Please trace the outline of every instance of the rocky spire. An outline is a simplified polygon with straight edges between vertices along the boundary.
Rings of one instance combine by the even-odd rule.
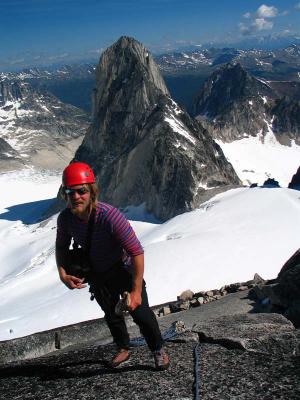
[[[138,42],[131,38],[123,36],[102,54],[99,64],[96,71],[96,87],[93,96],[93,123],[87,139],[84,144],[92,152],[95,150],[94,145],[96,145],[97,151],[112,140],[114,146],[132,145],[132,143],[138,141],[141,130],[138,122],[144,120],[144,113],[147,113],[154,108],[158,97],[163,94],[170,95],[166,87],[158,68],[149,52]]]
[[[158,218],[164,220],[182,212],[193,209],[208,197],[213,195],[218,191],[222,191],[226,185],[239,184],[239,180],[232,167],[226,160],[220,148],[211,138],[199,123],[183,112],[171,98],[160,73],[152,57],[142,44],[131,38],[122,37],[102,54],[96,73],[96,89],[93,121],[81,145],[75,155],[76,159],[90,163],[96,171],[101,188],[101,198],[121,208],[129,206],[142,206]]]

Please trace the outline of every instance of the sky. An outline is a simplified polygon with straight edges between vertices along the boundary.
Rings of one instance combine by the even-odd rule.
[[[276,278],[283,264],[299,248],[300,222],[300,204],[299,191],[285,188],[238,188],[218,195],[203,204],[196,210],[179,215],[162,224],[153,224],[135,221],[132,224],[145,250],[145,276],[150,304],[154,305],[176,300],[177,296],[185,290],[190,289],[194,292],[205,290],[220,289],[223,285],[251,280],[256,272],[264,279]],[[23,336],[33,333],[86,320],[102,317],[103,313],[95,301],[90,302],[88,288],[77,290],[69,290],[59,281],[54,254],[57,214],[40,224],[35,222],[44,208],[49,207],[49,201],[55,197],[61,181],[61,176],[31,169],[22,171],[0,174],[0,185],[6,188],[5,195],[0,197],[0,254],[3,261],[0,271],[0,341]]]
[[[28,64],[35,65],[90,58],[97,59],[102,51],[123,35],[131,36],[140,41],[153,52],[161,52],[189,44],[220,43],[231,43],[241,39],[267,35],[287,36],[292,35],[300,36],[300,2],[296,0],[279,0],[267,2],[252,0],[247,2],[240,0],[214,1],[196,0],[0,0],[0,33],[2,40],[0,54],[0,69],[21,66]]]

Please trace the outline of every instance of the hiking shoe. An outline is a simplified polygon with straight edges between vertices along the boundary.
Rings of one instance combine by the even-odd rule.
[[[170,362],[169,357],[164,349],[162,347],[162,349],[154,351],[153,353],[155,364],[156,370],[165,370],[169,368]]]
[[[130,355],[128,350],[126,349],[120,349],[116,355],[113,358],[109,365],[111,366],[109,367],[115,368],[121,364],[128,360]]]

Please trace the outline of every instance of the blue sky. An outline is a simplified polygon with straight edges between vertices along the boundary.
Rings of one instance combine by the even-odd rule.
[[[19,65],[27,61],[38,64],[43,61],[53,62],[78,58],[97,57],[103,49],[109,46],[122,35],[134,36],[154,52],[161,52],[187,43],[196,44],[226,42],[231,43],[241,38],[269,35],[300,35],[300,0],[281,0],[266,2],[253,0],[249,1],[235,0],[219,1],[197,0],[69,0],[0,0],[0,32],[2,40],[0,54],[0,66]]]

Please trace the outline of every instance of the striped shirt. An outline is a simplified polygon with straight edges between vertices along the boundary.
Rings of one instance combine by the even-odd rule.
[[[98,202],[95,215],[95,221],[91,238],[90,259],[94,269],[100,272],[106,271],[120,260],[125,258],[130,264],[130,257],[142,254],[144,253],[142,246],[137,238],[133,229],[124,215],[117,209],[110,205],[103,202]],[[83,221],[71,212],[70,208],[65,208],[59,215],[57,221],[57,225],[56,248],[62,249],[69,248],[72,237],[83,249],[86,245],[88,226],[88,222]]]

